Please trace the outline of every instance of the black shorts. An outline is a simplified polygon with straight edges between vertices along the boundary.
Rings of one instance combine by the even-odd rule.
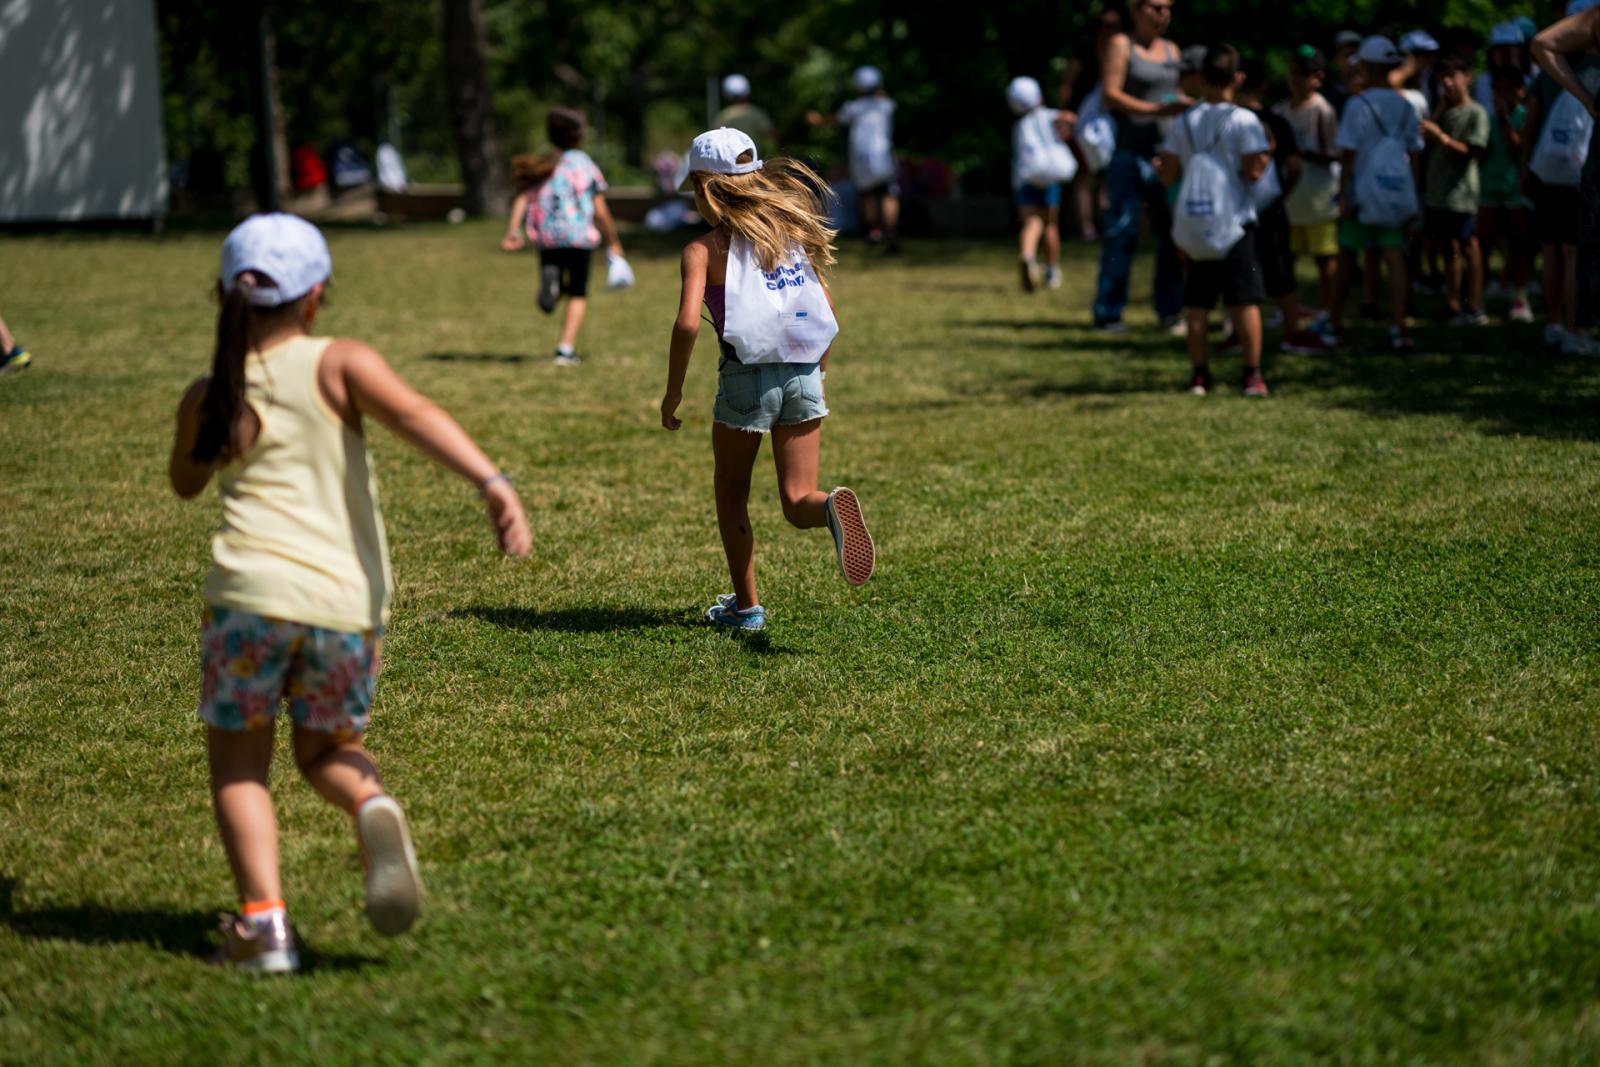
[[[1532,184],[1535,229],[1539,243],[1548,245],[1577,244],[1578,240],[1579,219],[1583,209],[1582,195],[1578,187],[1554,186],[1535,180]]]
[[[1424,211],[1424,233],[1426,237],[1437,241],[1466,242],[1472,240],[1476,233],[1476,215],[1429,206]]]
[[[894,180],[889,180],[870,187],[863,187],[858,190],[858,197],[864,199],[868,198],[879,199],[890,196],[899,197],[901,192],[898,182]]]
[[[588,287],[593,250],[584,248],[552,248],[540,250],[541,269],[553,266],[561,271],[561,292],[567,296],[581,298],[586,297]]]
[[[1245,233],[1225,258],[1218,260],[1189,260],[1184,288],[1184,307],[1192,309],[1212,309],[1220,296],[1225,307],[1259,304],[1265,300],[1263,273],[1257,255],[1257,224],[1251,223],[1244,227]]]
[[[1275,299],[1296,292],[1297,286],[1294,271],[1294,260],[1290,244],[1290,224],[1285,206],[1281,200],[1260,212],[1256,230],[1256,253],[1261,268],[1264,290],[1267,297]]]

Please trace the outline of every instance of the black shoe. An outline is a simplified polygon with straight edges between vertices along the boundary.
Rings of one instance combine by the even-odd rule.
[[[552,312],[559,300],[561,293],[561,270],[559,266],[553,265],[548,265],[542,268],[538,302],[540,309],[548,314]]]

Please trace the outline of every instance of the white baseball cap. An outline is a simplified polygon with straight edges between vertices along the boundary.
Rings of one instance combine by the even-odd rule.
[[[1006,90],[1006,99],[1012,111],[1018,115],[1022,115],[1039,106],[1044,99],[1040,84],[1036,79],[1026,76],[1018,76],[1011,81]]]
[[[864,65],[855,70],[852,77],[853,85],[857,92],[864,93],[876,90],[883,85],[883,77],[881,71],[874,66]]]
[[[738,73],[734,73],[726,76],[722,81],[721,86],[723,95],[732,99],[741,99],[749,97],[751,93],[751,84],[746,76]]]
[[[1439,42],[1426,31],[1419,29],[1404,34],[1399,41],[1399,51],[1406,54],[1436,52],[1440,50]]]
[[[1502,22],[1494,26],[1491,30],[1488,43],[1492,47],[1510,45],[1520,45],[1526,41],[1521,27],[1512,22]]]
[[[741,130],[725,127],[700,133],[692,142],[687,159],[687,169],[679,185],[680,190],[690,189],[690,175],[696,172],[726,175],[741,175],[760,170],[763,165],[752,139]],[[749,162],[738,162],[739,157],[747,152],[751,155]]]
[[[252,271],[268,277],[273,284],[251,287],[248,301],[254,306],[275,307],[300,299],[321,283],[331,280],[331,257],[326,241],[317,227],[300,217],[284,213],[270,213],[251,216],[232,230],[223,243],[221,254],[221,280],[225,291],[233,291],[240,273]]]
[[[1381,65],[1397,65],[1404,59],[1391,40],[1381,35],[1371,35],[1364,39],[1358,49],[1356,58],[1360,61]]]

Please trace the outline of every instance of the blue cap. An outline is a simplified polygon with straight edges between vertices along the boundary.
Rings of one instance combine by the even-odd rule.
[[[1437,52],[1440,48],[1439,42],[1426,31],[1420,29],[1408,32],[1401,37],[1398,43],[1398,47],[1401,52],[1408,55],[1420,52]]]

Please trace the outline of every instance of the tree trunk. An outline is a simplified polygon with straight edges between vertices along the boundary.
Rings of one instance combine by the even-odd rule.
[[[487,69],[487,51],[481,0],[442,0],[442,45],[449,106],[449,117],[465,189],[464,208],[473,215],[497,214],[505,210],[509,197],[509,184],[498,146]]]

